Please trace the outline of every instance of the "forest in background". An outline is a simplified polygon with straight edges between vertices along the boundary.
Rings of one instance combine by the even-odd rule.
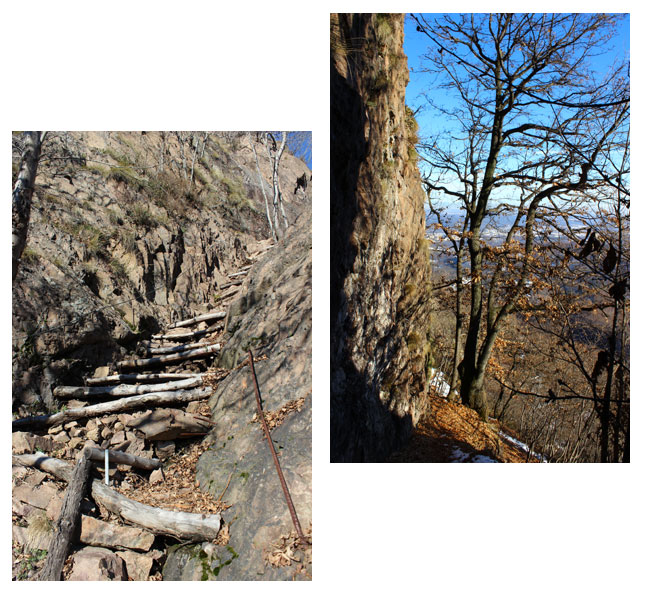
[[[622,16],[594,14],[408,15],[427,47],[411,80],[421,72],[432,80],[416,110],[408,109],[412,129],[421,115],[433,122],[432,133],[420,137],[416,146],[427,199],[427,236],[433,240],[435,307],[433,330],[435,367],[443,372],[450,389],[447,396],[477,410],[483,419],[494,417],[549,461],[626,462],[630,460],[629,211],[630,206],[629,137],[629,57],[611,54]]]

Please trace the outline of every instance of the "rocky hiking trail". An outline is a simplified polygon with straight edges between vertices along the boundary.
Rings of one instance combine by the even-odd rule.
[[[218,310],[173,323],[165,331],[139,343],[135,354],[110,366],[99,367],[82,387],[59,386],[53,389],[54,396],[66,405],[57,413],[27,417],[12,421],[12,513],[13,579],[53,579],[43,575],[43,567],[53,559],[54,541],[72,530],[64,522],[69,502],[78,501],[72,521],[82,515],[61,572],[53,577],[65,580],[161,580],[169,544],[201,543],[198,553],[208,560],[209,574],[214,575],[239,555],[228,545],[229,529],[222,516],[231,505],[226,502],[227,487],[216,497],[204,490],[196,478],[196,462],[209,445],[207,434],[215,424],[208,401],[217,385],[233,371],[248,365],[245,360],[231,370],[213,367],[213,356],[219,351],[228,308],[252,265],[247,266],[229,276],[231,282],[221,285]],[[299,549],[296,537],[282,536],[280,544],[265,560],[276,567],[291,563]],[[91,471],[86,493],[71,499],[73,480],[87,457]],[[275,428],[290,410],[301,410],[297,400],[276,413],[266,412],[266,421]],[[109,486],[105,483],[106,452]],[[267,356],[258,356],[253,361],[263,361]]]

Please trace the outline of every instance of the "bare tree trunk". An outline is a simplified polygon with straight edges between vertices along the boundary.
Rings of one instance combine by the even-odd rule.
[[[181,373],[176,373],[137,374],[116,374],[103,377],[91,378],[87,378],[84,382],[88,385],[96,385],[107,384],[115,382],[132,382],[174,380],[181,380],[191,378],[202,378],[202,374],[193,372]]]
[[[264,184],[261,173],[258,159],[256,150],[250,133],[249,136],[249,142],[251,146],[254,156],[257,168],[259,182],[261,189],[265,202],[266,212],[267,218],[269,225],[271,234],[274,241],[277,241],[277,237],[272,221],[270,213],[268,200],[267,195],[265,191]]]
[[[115,386],[107,386],[81,387],[61,386],[54,388],[53,395],[60,398],[76,398],[102,396],[120,396],[124,397],[162,391],[172,391],[196,387],[201,384],[201,378],[196,377],[155,384],[150,384],[132,385],[122,384]]]
[[[37,131],[31,131],[25,133],[25,143],[21,159],[20,171],[12,193],[12,281],[15,280],[18,271],[20,260],[26,244],[34,186],[41,149],[45,133]]]
[[[75,468],[65,496],[63,504],[49,548],[47,559],[39,577],[42,581],[60,581],[64,562],[68,553],[74,532],[79,521],[80,507],[86,489],[91,463],[87,449],[82,452]]]

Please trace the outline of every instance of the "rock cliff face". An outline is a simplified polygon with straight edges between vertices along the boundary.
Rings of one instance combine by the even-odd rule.
[[[424,236],[423,194],[414,149],[416,126],[405,105],[405,88],[408,82],[407,59],[403,52],[403,15],[340,14],[331,16],[331,410],[331,460],[336,461],[374,461],[383,459],[408,438],[424,407],[423,399],[430,348],[428,334],[430,311],[427,300],[430,275],[428,250]]]
[[[271,201],[271,171],[265,148],[245,134],[219,133],[204,134],[139,132],[113,133],[48,133],[39,165],[26,249],[13,288],[13,409],[51,407],[51,383],[77,385],[98,366],[118,359],[141,337],[158,331],[169,322],[209,310],[224,291],[220,287],[229,282],[228,275],[247,263],[249,255],[267,246],[270,235],[251,143],[255,143],[266,190]],[[305,174],[308,181],[312,175],[303,162],[286,152],[281,161],[280,175],[288,222],[293,223],[300,212],[310,209],[311,187],[295,192],[297,178]]]
[[[247,349],[251,349],[256,357],[266,357],[255,365],[264,410],[271,421],[283,420],[271,433],[302,530],[307,534],[312,524],[312,488],[311,434],[312,418],[311,215],[305,213],[295,224],[287,237],[272,250],[273,255],[260,260],[250,271],[238,297],[230,307],[227,324],[228,340],[219,357],[219,365],[234,367],[247,359]],[[211,448],[201,456],[197,469],[197,478],[215,497],[224,494],[224,501],[232,505],[223,515],[230,526],[229,546],[240,556],[219,572],[218,580],[276,580],[305,579],[311,576],[311,555],[297,554],[298,562],[282,567],[269,566],[265,558],[266,552],[294,528],[266,439],[256,417],[256,397],[249,367],[245,365],[232,372],[217,388],[210,400],[213,414],[217,414],[217,425],[210,436]],[[194,572],[201,573],[200,560],[190,556],[177,579],[188,579]],[[180,551],[170,557],[166,579],[187,554]]]
[[[272,438],[304,535],[311,534],[312,428],[312,251],[311,174],[303,162],[286,153],[281,160],[280,176],[289,228],[273,243],[267,224],[265,208],[249,137],[211,134],[191,166],[191,145],[179,146],[178,139],[154,133],[78,133],[57,137],[49,155],[61,157],[67,151],[87,158],[73,163],[67,157],[62,172],[44,162],[38,177],[26,252],[13,288],[14,410],[23,413],[54,405],[52,386],[82,385],[82,378],[137,347],[143,351],[148,343],[136,344],[173,321],[220,309],[227,310],[224,333],[217,340],[223,346],[214,363],[192,364],[205,373],[214,389],[208,401],[214,427],[200,447],[195,476],[200,488],[222,502],[222,519],[227,530],[211,542],[171,547],[163,569],[163,580],[275,580],[312,579],[311,546],[296,546],[292,521],[256,411],[256,399],[248,365],[243,363],[250,348],[258,359],[255,367]],[[257,147],[264,182],[272,179],[264,148]],[[43,436],[28,436],[34,440],[26,450],[54,448],[53,438],[46,444]],[[90,435],[84,429],[65,450],[76,451]],[[100,434],[95,426],[96,440],[110,438],[108,421]],[[296,184],[305,175],[305,190]],[[194,184],[189,184],[191,167],[194,171]],[[164,169],[156,171],[163,156]]]

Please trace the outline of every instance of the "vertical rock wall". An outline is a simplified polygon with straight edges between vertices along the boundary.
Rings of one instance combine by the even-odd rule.
[[[405,88],[408,82],[407,59],[402,49],[404,15],[339,14],[331,16],[331,457],[332,461],[380,461],[406,440],[422,411],[430,347],[428,336],[430,310],[427,302],[431,269],[424,233],[424,196],[416,163],[414,127],[405,107]]]

